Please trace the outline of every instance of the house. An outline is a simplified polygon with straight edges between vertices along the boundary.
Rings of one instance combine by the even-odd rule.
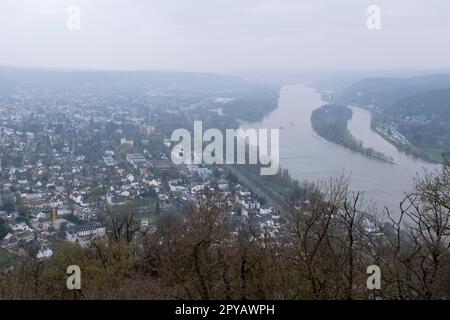
[[[9,232],[3,239],[1,243],[3,247],[13,247],[17,244],[18,240],[12,232]]]
[[[250,197],[243,197],[245,198],[241,199],[241,203],[243,206],[245,208],[249,210],[259,210],[260,208],[260,202],[256,200],[254,200]]]
[[[166,209],[171,207],[170,202],[169,196],[165,194],[162,194],[158,195],[160,209]]]
[[[363,224],[365,232],[369,233],[373,233],[375,234],[380,232],[380,228],[377,226],[375,222],[371,221],[367,218],[363,218],[362,224]]]
[[[96,214],[93,209],[87,208],[78,208],[72,213],[80,219],[83,220],[88,221],[96,218]]]
[[[27,243],[33,241],[35,237],[35,236],[32,231],[28,231],[33,229],[30,229],[32,228],[25,230],[19,230],[13,231],[14,236],[14,240],[15,238],[17,242],[22,241]]]
[[[129,140],[125,138],[122,138],[120,141],[121,145],[127,145],[131,147],[132,149],[134,145],[134,141],[133,140]]]
[[[106,166],[114,166],[118,163],[114,160],[113,156],[108,155],[104,155],[106,156],[103,156],[103,160]]]
[[[198,184],[200,185],[196,185],[191,188],[191,193],[194,194],[198,192],[203,190],[204,189],[206,185],[202,184]]]
[[[220,191],[221,190],[227,190],[229,186],[228,183],[228,181],[224,179],[220,179],[217,184]]]
[[[24,179],[19,179],[18,182],[20,185],[27,185],[28,184],[28,180],[26,178]]]
[[[133,175],[130,173],[131,174],[127,174],[126,179],[128,181],[131,183],[133,183],[135,179]]]
[[[38,213],[32,215],[34,220],[36,220],[36,221],[41,219],[45,219],[46,218],[46,214],[42,212],[38,212]]]
[[[57,209],[57,214],[58,216],[70,214],[72,213],[72,211],[69,207],[65,206],[58,206]]]
[[[21,196],[25,204],[29,206],[39,206],[43,204],[44,203],[41,194],[35,193],[23,193],[25,194],[21,194]]]
[[[268,228],[270,228],[274,226],[274,223],[271,217],[269,216],[258,216],[258,220],[259,226],[261,230]]]
[[[52,256],[54,251],[47,247],[46,248],[42,247],[38,252],[36,256],[39,260],[48,258]]]
[[[23,223],[14,224],[16,225],[11,225],[11,229],[15,232],[18,231],[33,232],[33,229],[26,224],[27,223],[21,222]]]
[[[155,133],[155,127],[153,126],[148,125],[144,125],[143,127],[145,131],[146,134],[150,136],[153,136]]]
[[[251,195],[251,192],[247,190],[239,190],[239,196],[242,197],[246,197]]]
[[[171,179],[173,180],[169,180],[169,185],[171,193],[172,192],[181,192],[185,191],[186,187],[182,185],[180,180],[178,179]]]
[[[102,224],[98,223],[85,224],[87,225],[75,226],[71,227],[66,230],[66,237],[68,241],[82,245],[88,244],[91,240],[104,237],[106,234],[106,228]]]
[[[185,191],[186,188],[184,186],[180,185],[169,185],[170,187],[170,191],[173,192],[181,192]]]
[[[83,207],[89,206],[87,205],[89,204],[83,201],[83,197],[79,192],[75,191],[76,192],[71,193],[69,197],[72,200],[77,204]]]
[[[134,168],[137,168],[146,164],[147,162],[146,158],[141,154],[136,153],[134,154],[126,154],[126,159],[129,163],[133,165]]]
[[[141,228],[148,228],[149,224],[149,220],[147,219],[142,219],[141,222]]]
[[[124,197],[120,196],[115,196],[111,194],[107,194],[106,199],[107,199],[107,203],[112,206],[117,205],[123,205],[126,203],[126,199]]]
[[[198,172],[199,167],[197,166],[199,165],[192,164],[188,164],[187,167],[188,171],[191,175],[195,172]]]
[[[157,187],[159,188],[161,184],[161,181],[159,180],[153,179],[149,181],[147,180],[144,181],[149,184],[149,185],[153,187]]]
[[[125,197],[126,198],[130,196],[130,192],[126,190],[125,190],[121,192],[120,191],[120,195],[121,197]]]
[[[262,215],[266,215],[271,214],[274,212],[274,208],[273,207],[269,207],[261,206],[259,209],[259,213]]]
[[[171,146],[171,139],[167,138],[163,140],[163,142],[166,147],[170,148]]]

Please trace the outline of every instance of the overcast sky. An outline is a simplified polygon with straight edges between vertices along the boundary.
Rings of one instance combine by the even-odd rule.
[[[243,69],[328,69],[437,69],[450,67],[450,0],[309,0],[103,0],[0,0],[0,65],[92,69],[158,69],[225,72]],[[382,9],[381,30],[370,30],[366,27],[367,7],[374,4]],[[81,10],[81,30],[70,30],[67,26],[67,7],[76,4]]]

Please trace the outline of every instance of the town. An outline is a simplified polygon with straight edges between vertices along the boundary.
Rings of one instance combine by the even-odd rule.
[[[110,94],[103,95],[86,93],[82,96],[68,92],[50,94],[37,90],[24,91],[0,102],[0,210],[1,262],[6,263],[15,257],[30,256],[39,259],[44,259],[52,256],[59,243],[69,241],[83,246],[89,244],[92,239],[107,236],[110,215],[122,212],[132,213],[140,228],[153,232],[157,218],[181,214],[186,203],[194,203],[199,194],[206,191],[218,192],[226,196],[229,202],[229,214],[254,225],[260,236],[267,235],[274,237],[280,232],[282,220],[274,205],[246,186],[224,165],[174,164],[170,158],[171,149],[170,132],[175,116],[181,123],[184,116],[183,103],[170,102],[170,93],[159,89],[150,94],[150,98],[139,96],[133,98]]]

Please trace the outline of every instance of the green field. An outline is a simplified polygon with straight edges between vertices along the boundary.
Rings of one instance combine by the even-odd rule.
[[[439,148],[435,148],[429,147],[431,148],[421,148],[421,150],[432,157],[435,161],[439,162],[439,163],[443,161],[442,154],[444,153],[444,149]]]

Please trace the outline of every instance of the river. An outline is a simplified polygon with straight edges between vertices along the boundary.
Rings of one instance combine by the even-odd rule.
[[[242,124],[242,128],[280,128],[280,162],[282,167],[288,170],[291,176],[300,181],[315,181],[344,172],[350,176],[352,189],[364,191],[367,203],[373,202],[379,208],[386,206],[394,211],[398,211],[398,205],[404,193],[413,189],[414,179],[418,173],[423,174],[425,170],[429,171],[436,170],[438,166],[411,157],[399,151],[391,144],[373,131],[370,126],[371,116],[369,111],[352,106],[353,115],[348,124],[348,129],[359,140],[363,141],[364,146],[372,148],[394,158],[396,165],[370,158],[319,137],[312,127],[310,119],[312,111],[326,103],[315,89],[302,85],[285,85],[281,90],[277,109],[267,116],[260,123]]]

